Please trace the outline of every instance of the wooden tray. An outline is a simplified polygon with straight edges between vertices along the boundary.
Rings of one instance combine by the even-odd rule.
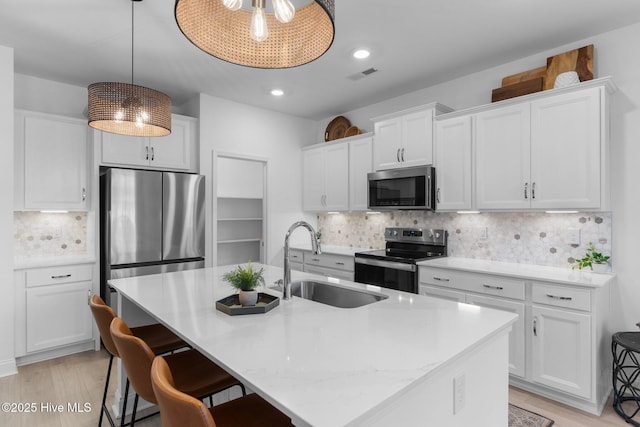
[[[512,84],[498,88],[492,90],[492,102],[495,102],[532,93],[542,91],[543,87],[543,77],[538,77],[536,78]]]
[[[569,71],[576,71],[581,81],[593,80],[593,67],[594,45],[588,45],[575,50],[569,51],[547,58],[547,68],[544,83],[544,90],[553,89],[557,75]]]
[[[258,293],[258,299],[255,306],[241,306],[239,300],[239,294],[234,294],[224,298],[216,302],[216,309],[230,315],[261,314],[269,311],[279,305],[279,297],[273,296],[269,294],[262,293]]]
[[[332,141],[338,139],[343,138],[347,129],[352,125],[349,120],[343,116],[336,116],[328,125],[325,132],[325,141]]]

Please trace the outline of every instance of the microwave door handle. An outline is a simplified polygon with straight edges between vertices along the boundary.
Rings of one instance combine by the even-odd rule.
[[[427,208],[432,209],[433,209],[432,202],[432,196],[431,198],[432,192],[432,184],[431,175],[427,175],[427,193],[426,202]]]

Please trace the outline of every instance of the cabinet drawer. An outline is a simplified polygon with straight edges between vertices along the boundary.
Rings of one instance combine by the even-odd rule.
[[[26,287],[33,287],[51,285],[83,281],[88,281],[92,280],[92,265],[86,264],[88,265],[78,265],[42,268],[30,269],[26,271]]]
[[[419,284],[419,291],[420,295],[424,295],[456,302],[464,303],[466,298],[465,294],[462,292],[436,287],[425,285]]]
[[[325,276],[331,278],[353,281],[354,280],[354,276],[353,272],[322,267],[318,267],[311,265],[305,265],[304,271],[312,274],[316,274],[321,276]]]
[[[304,252],[304,263],[307,265],[313,265],[348,271],[354,271],[354,262],[353,257],[331,254],[324,254],[316,255],[311,252]]]
[[[467,290],[470,291],[484,294],[497,296],[520,300],[525,300],[525,282],[522,280],[507,278],[499,276],[483,275],[478,275],[474,274],[469,287]]]
[[[302,263],[304,262],[303,255],[303,251],[299,250],[291,249],[289,253],[290,255],[290,262]]]
[[[462,272],[428,267],[420,267],[419,272],[419,283],[451,288],[459,290],[467,290],[470,286],[470,276]]]
[[[589,289],[569,287],[537,282],[533,282],[532,287],[532,302],[537,303],[578,310],[587,311],[591,311],[590,291]]]

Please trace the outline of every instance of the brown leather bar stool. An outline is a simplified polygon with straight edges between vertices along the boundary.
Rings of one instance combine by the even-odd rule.
[[[163,427],[269,427],[292,426],[291,420],[285,415],[256,394],[250,394],[216,406],[208,408],[200,401],[180,391],[174,382],[171,368],[163,356],[159,356],[154,359],[151,370],[151,382],[159,406]]]
[[[217,365],[208,359],[196,350],[191,349],[164,356],[174,373],[177,388],[183,393],[198,398],[203,398],[235,386],[241,387],[243,396],[246,394],[244,385]],[[156,355],[144,341],[133,335],[123,320],[116,317],[112,322],[110,329],[113,340],[126,370],[129,379],[136,392],[130,426],[134,427],[139,396],[151,403],[158,404],[151,383],[151,366]],[[122,420],[124,424],[124,415]]]
[[[110,331],[110,326],[113,319],[117,317],[113,309],[107,305],[98,295],[93,295],[90,300],[90,305],[93,316],[98,328],[104,346],[109,353],[110,357],[105,384],[98,426],[101,427],[103,418],[105,414],[111,426],[115,427],[115,424],[106,406],[106,400],[110,379],[114,356],[119,357],[117,349],[112,339]],[[162,354],[189,346],[185,342],[167,328],[160,324],[153,324],[130,329],[132,333],[146,342],[155,354]],[[127,377],[126,388],[128,391],[129,381]],[[125,410],[127,396],[125,393]]]

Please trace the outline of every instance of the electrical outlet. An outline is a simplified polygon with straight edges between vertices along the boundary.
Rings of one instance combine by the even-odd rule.
[[[466,385],[465,374],[463,373],[453,378],[453,388],[454,392],[453,401],[453,411],[454,415],[460,412],[464,408],[466,399],[465,395],[466,393]]]
[[[482,240],[484,240],[488,239],[488,227],[482,227],[480,230],[480,234],[479,238]]]
[[[579,246],[581,242],[581,229],[579,228],[569,228],[567,234],[568,244],[575,247]]]

